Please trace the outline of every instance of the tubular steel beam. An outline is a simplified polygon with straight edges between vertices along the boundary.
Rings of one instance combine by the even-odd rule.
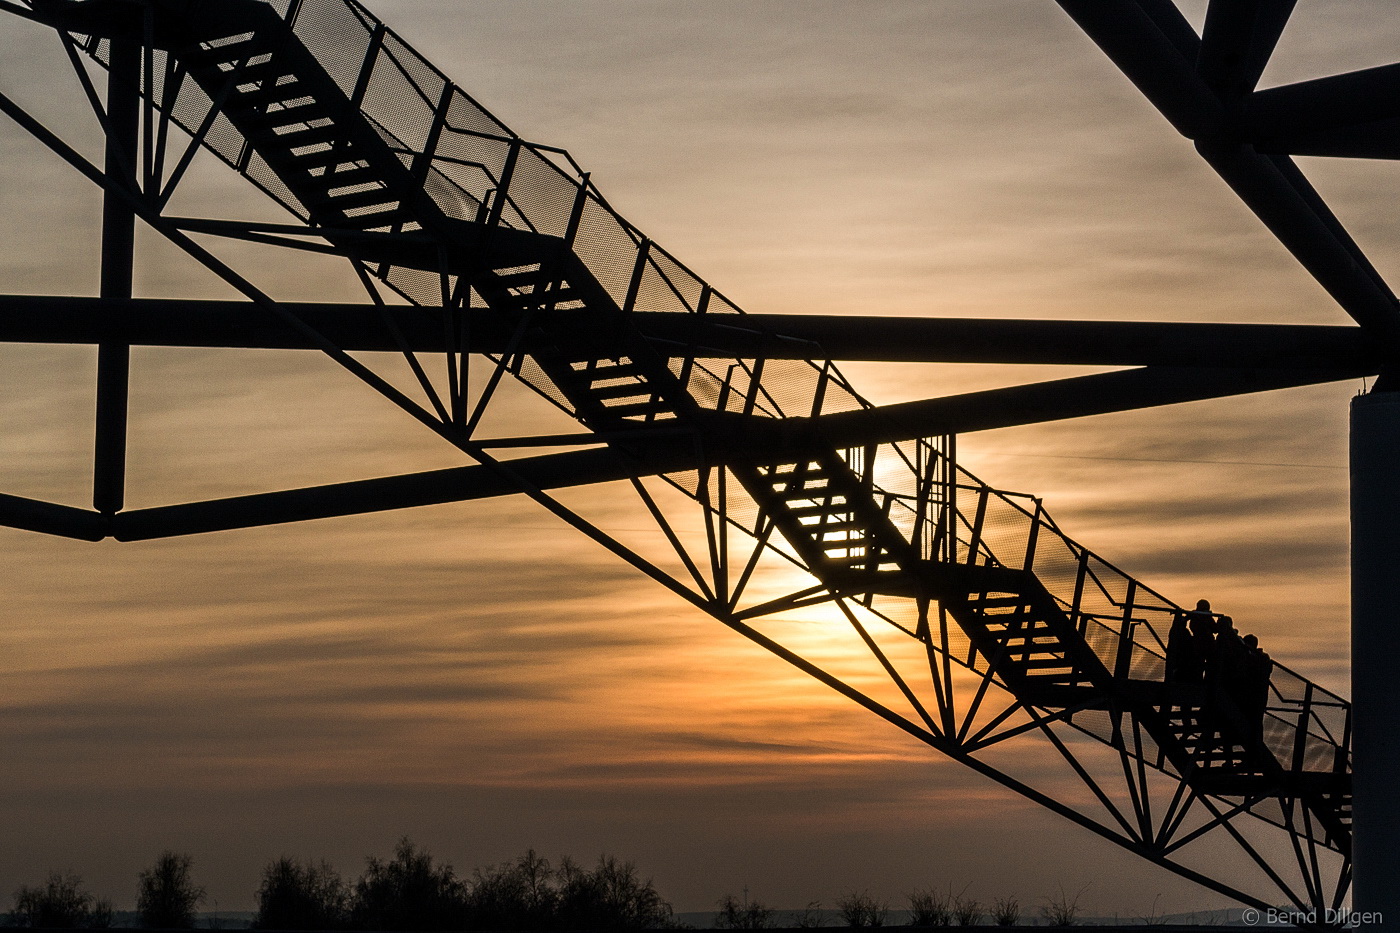
[[[735,416],[717,418],[701,445],[691,436],[628,439],[624,449],[591,449],[509,460],[509,476],[493,465],[481,465],[123,512],[110,519],[111,534],[119,540],[142,540],[517,494],[523,482],[541,491],[696,469],[702,465],[777,462],[809,447],[814,434],[841,448],[904,440],[946,432],[965,432],[1152,406],[1306,383],[1308,377],[1271,371],[1222,372],[1148,369],[1106,374],[810,418],[778,420]],[[98,528],[70,511],[51,515],[85,529]],[[0,507],[0,523],[47,530],[11,521]]]
[[[1296,4],[1296,0],[1210,0],[1202,31],[1198,69],[1205,82],[1225,99],[1237,98],[1253,91]]]
[[[1131,0],[1056,0],[1059,4],[1181,134],[1191,139],[1219,130],[1225,122],[1225,107],[1197,73],[1196,65],[1200,41],[1171,3],[1140,4]]]
[[[906,362],[964,362],[1125,366],[1279,367],[1379,369],[1380,357],[1364,333],[1355,326],[1337,326],[1097,321],[751,314],[722,325],[698,315],[638,315],[638,327],[651,338],[673,342],[676,354],[686,353],[686,346],[716,347],[737,357],[755,353],[770,358],[805,358],[811,355],[809,343],[819,345],[822,355],[830,359]],[[744,322],[752,322],[754,333],[745,332]]]
[[[711,352],[727,356],[808,359],[816,346],[830,359],[915,362],[969,362],[1133,366],[1285,367],[1379,371],[1382,359],[1368,335],[1354,326],[1336,326],[795,315],[747,315],[720,320],[702,315],[635,312],[631,319],[660,352],[680,358]],[[261,306],[248,302],[138,299],[120,302],[89,298],[0,296],[0,342],[89,343],[118,340],[135,345],[275,349],[314,349],[314,344]],[[355,304],[292,304],[295,314],[344,350],[400,352],[401,346],[384,325],[384,312],[375,306]],[[397,305],[386,311],[414,353],[443,350],[443,309]],[[470,317],[471,353],[503,353],[515,329],[508,315],[480,309],[454,313]]]
[[[1177,20],[1163,17],[1159,0],[1058,0],[1059,4],[1182,134],[1196,141],[1201,154],[1291,252],[1353,318],[1369,330],[1392,354],[1400,343],[1400,303],[1305,178],[1286,157],[1263,155],[1242,141],[1250,138],[1248,124],[1240,109],[1230,110],[1197,72],[1201,41],[1174,28]],[[1364,78],[1344,76],[1320,91],[1303,88],[1278,99],[1297,103],[1312,94],[1330,98],[1360,82],[1369,89],[1389,89],[1396,77],[1382,68]],[[1265,96],[1264,112],[1280,109]]]
[[[1302,371],[1251,369],[1234,370],[1152,367],[1086,376],[833,414],[811,419],[822,436],[839,448],[1037,423],[1334,381],[1364,375],[1363,371]]]
[[[112,536],[124,542],[348,515],[519,494],[522,486],[489,464],[464,467],[130,511],[115,516],[111,521]],[[511,472],[540,489],[554,489],[623,479],[683,468],[692,459],[680,453],[682,446],[656,445],[644,463],[609,449],[583,450],[508,461]]]
[[[1258,154],[1251,146],[1205,142],[1197,143],[1198,152],[1347,313],[1391,349],[1400,346],[1400,305],[1375,268],[1288,157]]]
[[[96,512],[18,496],[0,494],[0,526],[4,526],[58,536],[98,542],[108,534],[108,518]]]
[[[1400,691],[1396,687],[1393,666],[1387,662],[1400,648],[1400,628],[1396,627],[1394,608],[1400,598],[1400,579],[1394,570],[1400,557],[1400,392],[1372,392],[1352,399],[1351,411],[1350,467],[1351,471],[1351,642],[1354,725],[1353,747],[1355,887],[1353,905],[1357,911],[1378,911],[1386,917],[1400,916],[1400,891],[1394,883],[1400,868],[1400,799],[1396,795],[1395,776],[1400,766],[1400,745],[1395,740],[1396,721],[1400,718]]]
[[[122,509],[124,498],[130,356],[128,343],[109,338],[98,343],[93,480],[93,505],[100,513],[111,514]],[[141,67],[141,46],[129,37],[111,40],[108,84],[105,168],[106,177],[134,186],[138,143]],[[107,188],[103,200],[100,291],[104,299],[128,299],[132,296],[135,226],[136,214],[126,200]]]
[[[1396,121],[1400,119],[1400,64],[1392,64],[1259,91],[1250,97],[1247,126],[1249,135],[1261,149],[1302,154],[1384,158],[1396,158]]]

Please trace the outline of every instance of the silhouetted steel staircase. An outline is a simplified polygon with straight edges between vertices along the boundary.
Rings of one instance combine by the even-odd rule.
[[[478,297],[505,321],[529,333],[531,370],[519,359],[511,370],[586,425],[625,446],[627,433],[675,425],[704,435],[736,419],[786,416],[762,362],[663,353],[629,323],[628,312],[662,303],[682,313],[735,313],[720,296],[614,214],[585,180],[570,179],[548,156],[556,151],[526,144],[431,69],[353,0],[271,4],[248,0],[205,0],[189,13],[175,0],[154,0],[163,42],[217,112],[205,144],[401,294],[426,305],[447,292]],[[948,484],[901,497],[884,488],[871,451],[836,449],[815,433],[802,437],[802,451],[778,462],[731,462],[733,474],[813,575],[834,592],[872,606],[877,596],[937,601],[963,631],[970,649],[960,662],[991,677],[1035,715],[1064,720],[1202,794],[1226,799],[1288,829],[1296,818],[1279,801],[1296,800],[1326,829],[1326,845],[1346,854],[1350,847],[1349,710],[1346,702],[1276,665],[1262,730],[1227,698],[1199,685],[1166,682],[1165,644],[1156,629],[1182,610],[1064,536],[1035,501],[998,492],[960,470]],[[862,403],[824,363],[780,377],[803,381],[794,414],[809,415]],[[182,107],[178,90],[159,103],[197,133],[198,107]],[[903,516],[920,509],[941,514],[934,539]],[[1136,728],[1151,741],[1129,751],[1121,736]],[[383,107],[390,82],[402,99]]]
[[[414,218],[407,204],[417,186],[409,169],[393,156],[383,139],[360,116],[358,110],[270,6],[255,4],[210,4],[209,20],[190,26],[191,39],[174,50],[192,77],[213,100],[222,101],[221,113],[246,139],[240,162],[257,153],[307,209],[312,222],[321,226],[366,229],[405,225]]]
[[[1080,568],[1065,592],[1052,594],[1034,574],[1036,548],[1046,546],[1033,532],[1024,536],[1030,547],[1006,566],[992,551],[981,552],[972,532],[967,561],[1010,570],[991,586],[965,586],[938,596],[990,667],[1015,695],[1046,711],[1084,710],[1086,731],[1108,741],[1112,735],[1091,724],[1092,711],[1107,710],[1132,719],[1154,740],[1158,753],[1146,764],[1178,775],[1197,792],[1237,799],[1298,799],[1324,828],[1331,846],[1346,853],[1350,845],[1349,748],[1350,709],[1347,703],[1275,663],[1269,704],[1260,728],[1226,691],[1201,683],[1172,683],[1165,676],[1166,645],[1136,612],[1167,619],[1185,612],[1100,560],[1063,535],[1038,511],[1022,511],[1025,522],[1074,556]],[[1083,610],[1086,585],[1101,587],[1108,573],[1120,576],[1122,598],[1110,601],[1124,627],[1115,633],[1105,626],[1103,615]],[[1001,494],[972,486],[983,507]],[[1130,728],[1119,721],[1110,732]]]

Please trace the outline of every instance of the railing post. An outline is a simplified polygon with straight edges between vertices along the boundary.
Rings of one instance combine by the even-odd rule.
[[[1313,683],[1306,680],[1302,707],[1299,713],[1291,765],[1291,770],[1295,775],[1302,772],[1305,759],[1308,731],[1308,726],[1311,716],[1311,709],[1313,701]]]
[[[638,245],[637,256],[629,283],[622,310],[627,313],[633,312],[637,299],[641,283],[644,276],[649,256],[651,241],[644,237]]]
[[[1084,628],[1081,609],[1084,589],[1088,573],[1089,552],[1085,549],[1080,549],[1074,592],[1070,612],[1070,619],[1076,630],[1083,632]]]
[[[1349,751],[1352,745],[1352,721],[1353,711],[1352,704],[1346,704],[1344,708],[1344,718],[1342,734],[1342,739],[1335,749],[1333,767],[1334,772],[1346,772],[1350,765]]]
[[[814,392],[810,416],[815,418],[820,415],[824,401],[826,390],[830,380],[829,369],[831,364],[826,361],[818,372],[817,382]]]
[[[717,395],[715,410],[721,412],[726,412],[729,398],[732,393],[732,385],[735,369],[739,366],[738,362],[730,365],[726,372],[724,380],[721,384],[720,389]]]
[[[587,192],[590,177],[589,173],[582,173],[579,184],[571,210],[564,237],[565,247],[571,249],[576,238],[587,200]]]
[[[1132,617],[1135,602],[1137,581],[1129,577],[1125,597],[1118,643],[1114,664],[1114,677],[1116,681],[1127,680],[1131,667],[1131,658],[1134,636],[1135,621]]]
[[[1031,524],[1028,534],[1023,569],[1032,572],[1043,506],[1042,502],[1039,498],[1035,499],[1036,507],[1031,519]]]
[[[411,169],[412,174],[420,189],[431,168],[433,157],[446,124],[447,116],[451,104],[454,87],[450,84],[446,84],[434,110],[433,119],[426,137],[422,152],[415,155]]]
[[[351,105],[357,110],[361,107],[388,28],[381,22],[373,31],[350,98]]]
[[[753,369],[749,373],[749,384],[743,407],[743,414],[751,415],[757,403],[761,388],[761,381],[765,360],[762,356],[755,360]]]
[[[932,496],[929,474],[932,462],[928,455],[925,442],[920,439],[915,441],[913,464],[915,474],[914,513],[913,527],[910,542],[917,557],[922,558],[924,554],[924,542],[927,537],[933,537],[936,544],[936,536],[929,536],[926,530],[928,519],[928,510]]]
[[[971,532],[966,563],[970,566],[975,564],[978,549],[981,544],[982,533],[989,496],[989,487],[983,486],[979,489],[979,497],[973,525]]]
[[[958,495],[956,445],[957,435],[945,435],[944,442],[944,455],[941,462],[944,490],[944,507],[941,519],[944,524],[943,534],[945,557],[948,563],[953,564],[957,562]]]
[[[508,198],[508,193],[518,159],[522,141],[517,137],[512,139],[486,220],[486,225],[493,228],[499,224]]]

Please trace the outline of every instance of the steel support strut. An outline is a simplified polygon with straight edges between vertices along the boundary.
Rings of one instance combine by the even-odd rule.
[[[1400,740],[1395,729],[1400,720],[1400,688],[1394,679],[1394,659],[1400,655],[1400,626],[1395,607],[1400,606],[1400,547],[1400,392],[1373,392],[1353,398],[1351,409],[1352,688],[1353,692],[1354,910],[1376,911],[1393,923],[1400,922],[1400,843],[1400,796],[1396,792],[1395,775],[1400,774]]]
[[[124,499],[130,348],[125,342],[105,341],[98,345],[93,491],[93,507],[101,513],[112,515],[123,507]],[[140,112],[141,44],[132,39],[120,36],[111,39],[111,61],[108,79],[107,129],[105,175],[119,184],[134,187]],[[131,299],[133,290],[135,214],[129,203],[107,187],[103,199],[100,294],[103,299]]]

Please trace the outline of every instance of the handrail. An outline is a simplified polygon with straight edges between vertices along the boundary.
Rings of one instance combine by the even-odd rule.
[[[959,467],[963,481],[955,489],[976,496],[975,513],[960,507],[965,496],[956,497],[955,520],[967,533],[958,539],[981,565],[1010,567],[1036,574],[1110,671],[1120,670],[1120,657],[1127,657],[1127,679],[1164,682],[1166,642],[1153,620],[1170,625],[1171,619],[1187,611],[1079,543],[1060,530],[1035,497],[993,489]],[[1283,765],[1294,770],[1334,772],[1349,766],[1347,730],[1350,702],[1276,661],[1273,665],[1264,733],[1267,745]],[[1045,562],[1038,567],[1035,558],[1044,555],[1046,537],[1063,549],[1060,559],[1086,569],[1073,575],[1076,589],[1090,583],[1097,606],[1086,610],[1084,592],[1069,592],[1053,578],[1047,579]],[[999,538],[994,544],[987,535],[987,523],[1000,524]],[[1131,636],[1125,640],[1124,618],[1132,618]],[[1002,560],[1002,555],[1028,554],[1029,558]],[[1036,548],[1024,548],[1025,542],[1038,539]],[[1022,503],[1035,502],[1034,511]]]

